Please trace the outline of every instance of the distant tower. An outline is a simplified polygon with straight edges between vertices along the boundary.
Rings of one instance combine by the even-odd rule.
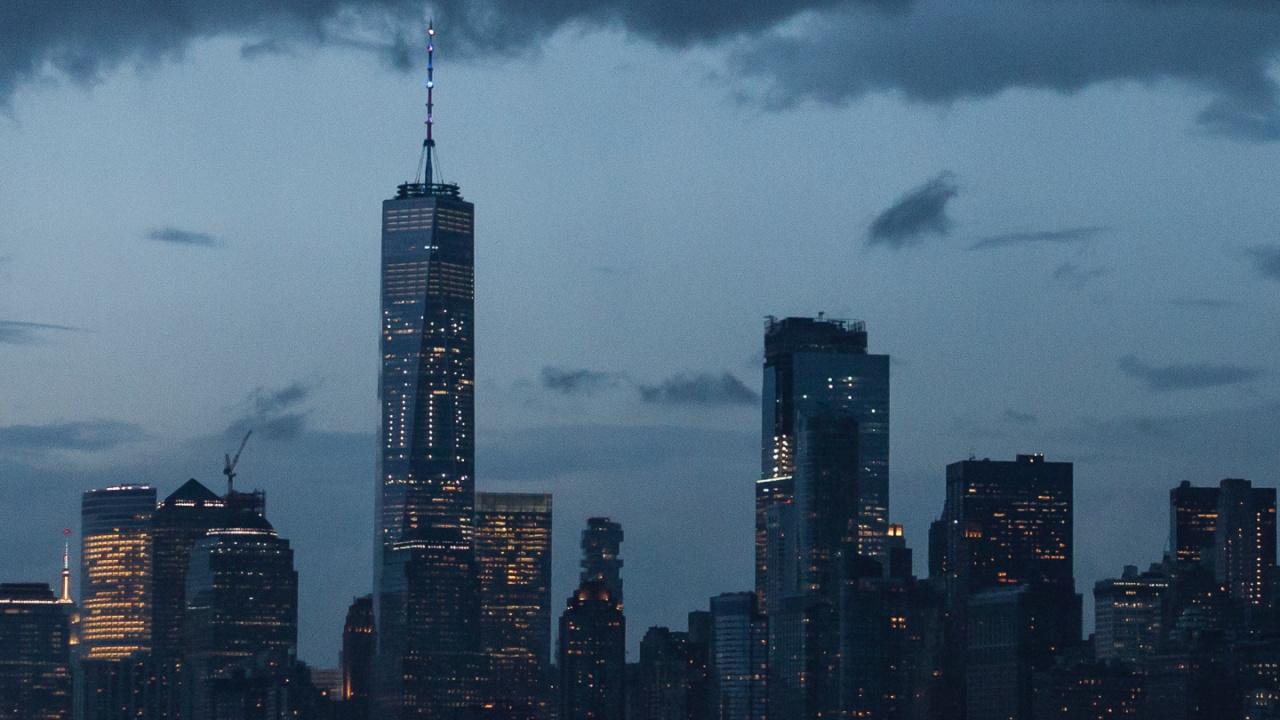
[[[71,720],[73,683],[71,671],[70,632],[65,606],[46,583],[0,584],[0,717],[27,720]]]
[[[552,498],[550,494],[478,493],[476,497],[476,520],[475,541],[481,605],[481,647],[492,665],[490,699],[524,709],[538,717],[549,716],[550,710],[546,682],[551,650],[551,556]]]
[[[718,720],[763,720],[767,719],[769,661],[768,618],[760,612],[756,593],[726,593],[710,599],[712,628],[709,671],[711,678],[711,715]]]
[[[756,588],[764,611],[769,612],[776,593],[787,587],[804,592],[827,586],[832,552],[838,545],[849,544],[855,552],[886,562],[884,542],[888,527],[889,419],[889,356],[869,354],[865,323],[819,318],[768,318],[764,332],[765,355],[763,372],[762,473],[756,484]],[[806,447],[801,447],[801,431],[807,426],[812,434]],[[797,553],[819,563],[799,562],[799,556],[774,554],[780,551]],[[828,498],[839,498],[838,505],[825,505]],[[770,534],[788,535],[785,548],[783,540]],[[811,518],[805,508],[819,512]]]
[[[1267,583],[1276,566],[1276,490],[1272,488],[1254,488],[1250,481],[1242,479],[1225,479],[1220,482],[1217,525],[1215,529],[1214,568],[1217,582],[1225,587],[1231,596],[1252,605],[1262,605],[1266,597]]]
[[[620,605],[603,582],[585,581],[569,599],[567,608],[560,618],[558,661],[560,676],[560,699],[559,720],[624,720],[624,689],[626,664],[625,619]]]
[[[341,720],[367,720],[371,717],[370,702],[371,663],[375,647],[375,632],[372,595],[355,598],[348,610],[343,631],[343,644],[341,654],[341,669],[342,677],[341,700],[342,705]]]
[[[427,131],[416,179],[398,186],[395,197],[382,202],[379,421],[376,479],[374,601],[379,637],[375,689],[381,713],[390,717],[408,709],[412,700],[404,691],[404,657],[400,656],[409,609],[405,571],[412,556],[429,563],[433,560],[401,543],[462,543],[470,553],[474,523],[474,205],[462,199],[458,185],[441,181],[434,135],[434,27],[428,30]],[[472,560],[454,559],[470,566],[471,578],[454,577],[462,584],[452,590],[438,590],[473,609],[478,605]]]
[[[85,491],[82,500],[81,602],[80,655],[86,660],[120,660],[148,652],[151,646],[152,556],[151,520],[156,506],[156,490],[146,485],[121,485]]]
[[[587,520],[587,527],[582,533],[581,546],[583,553],[580,577],[580,582],[601,582],[609,591],[610,596],[621,608],[623,605],[623,584],[620,573],[623,563],[619,556],[623,533],[621,525],[607,517],[592,517]]]
[[[1197,487],[1184,480],[1179,486],[1170,490],[1170,552],[1174,561],[1179,564],[1186,564],[1212,560],[1218,514],[1219,490],[1214,487]]]

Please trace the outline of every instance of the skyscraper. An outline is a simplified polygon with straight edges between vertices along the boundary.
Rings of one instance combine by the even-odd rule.
[[[151,522],[156,505],[156,490],[146,485],[122,485],[86,491],[82,499],[81,607],[80,654],[86,661],[119,660],[149,652],[151,646],[152,558]]]
[[[355,598],[348,610],[343,631],[343,644],[341,654],[341,686],[340,695],[341,703],[340,720],[367,720],[371,717],[370,697],[371,665],[376,643],[372,599],[370,595]]]
[[[428,45],[427,132],[416,180],[399,185],[395,197],[382,202],[381,315],[374,592],[375,612],[380,639],[404,630],[409,607],[406,571],[414,553],[400,542],[463,542],[470,552],[474,523],[474,206],[462,199],[458,186],[435,178],[433,126],[433,45]],[[394,649],[405,647],[402,638],[379,645],[375,682],[388,689],[379,702],[391,703],[397,713],[407,695],[393,688],[403,685],[404,659]],[[466,606],[476,607],[474,573],[457,591],[473,593],[461,599]],[[444,596],[459,597],[457,592],[442,592]]]
[[[1277,537],[1275,488],[1254,488],[1250,481],[1242,479],[1225,479],[1220,482],[1217,524],[1215,529],[1214,566],[1216,581],[1225,587],[1230,595],[1251,605],[1261,605],[1266,598],[1268,581],[1276,566],[1276,545]]]
[[[625,619],[620,605],[603,583],[586,580],[568,600],[567,608],[560,618],[558,660],[560,679],[560,697],[559,720],[623,720],[626,658],[625,633]]]
[[[725,593],[711,599],[710,606],[712,626],[709,671],[711,682],[711,715],[718,720],[763,720],[768,716],[769,684],[769,618],[760,613],[756,593]]]
[[[623,533],[621,525],[607,517],[593,517],[587,519],[588,527],[582,531],[581,546],[583,553],[581,564],[580,582],[599,582],[605,585],[614,601],[623,606],[623,585],[620,573],[623,563],[620,557],[620,545],[623,540]]]
[[[72,682],[68,619],[63,607],[47,583],[0,583],[0,720],[70,720],[72,716]]]
[[[217,683],[267,667],[288,674],[297,642],[298,578],[293,565],[293,552],[287,540],[280,538],[269,522],[255,511],[229,511],[192,547],[185,591],[185,655],[190,667],[189,682],[183,683],[187,698],[185,718],[207,720],[212,717]]]
[[[476,497],[476,518],[475,541],[481,608],[481,644],[490,664],[489,698],[536,717],[548,716],[550,710],[545,679],[550,663],[551,641],[551,553],[552,499],[549,494],[478,493]]]
[[[1218,488],[1192,486],[1189,481],[1183,481],[1178,487],[1170,489],[1170,550],[1173,560],[1180,564],[1194,563],[1212,558],[1217,522],[1219,493]]]
[[[775,598],[770,597],[771,587],[820,585],[831,550],[830,528],[845,524],[849,529],[840,533],[858,552],[882,561],[888,521],[889,427],[889,356],[868,354],[866,324],[820,317],[768,319],[765,330],[762,431],[762,474],[756,485],[756,588],[766,612]],[[791,512],[774,512],[773,526],[779,531],[793,533],[802,561],[798,568],[770,567],[770,507],[793,505]],[[824,494],[836,493],[850,500],[831,507],[821,504]],[[839,432],[848,435],[840,441],[840,469],[832,465]],[[813,434],[806,447],[802,447],[801,431],[807,426]],[[803,575],[797,579],[775,576],[793,571]],[[822,469],[812,464],[825,457]]]

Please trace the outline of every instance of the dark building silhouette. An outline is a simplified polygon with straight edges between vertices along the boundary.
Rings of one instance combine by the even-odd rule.
[[[949,616],[947,635],[949,664],[940,670],[953,694],[952,713],[967,706],[968,718],[1030,718],[1033,693],[1030,674],[1051,664],[1056,653],[1081,642],[1081,600],[1073,585],[1073,479],[1071,463],[1047,462],[1039,455],[1018,455],[1014,461],[966,460],[946,467],[946,501],[942,518],[947,534],[944,558],[931,559],[931,566],[946,567],[945,585]]]
[[[1161,565],[1153,565],[1149,571],[1140,574],[1135,566],[1125,566],[1121,577],[1098,581],[1094,588],[1095,610],[1095,657],[1099,662],[1126,667],[1132,671],[1145,673],[1149,659],[1163,638],[1167,629],[1165,618],[1165,598],[1170,586],[1170,579]]]
[[[789,522],[784,513],[771,519],[769,508],[791,504],[800,490],[797,472],[804,472],[799,452],[802,418],[841,417],[849,425],[844,430],[852,435],[847,443],[856,459],[848,478],[856,527],[851,533],[858,552],[883,560],[888,515],[889,411],[889,356],[868,354],[865,323],[819,318],[769,318],[765,330],[761,479],[756,483],[756,588],[765,611],[769,611],[776,588],[796,585],[793,579],[774,575],[790,572],[791,568],[770,566],[770,556],[788,557],[769,536],[771,527],[786,533]],[[804,537],[807,522],[793,512],[791,531]]]
[[[686,695],[685,706],[689,720],[710,720],[714,717],[711,705],[710,655],[712,632],[712,619],[709,611],[690,611],[688,615],[688,629],[686,635]]]
[[[171,720],[179,720],[182,716],[182,683],[185,670],[185,643],[186,579],[192,550],[198,540],[204,537],[210,529],[220,525],[227,510],[227,501],[194,479],[190,479],[161,502],[152,516],[153,560],[152,604],[152,656],[156,685],[156,715]]]
[[[184,683],[185,716],[194,720],[218,720],[224,716],[219,709],[229,707],[226,682],[254,668],[272,667],[271,673],[282,676],[290,673],[297,641],[298,577],[293,565],[293,553],[287,540],[280,538],[265,517],[252,510],[227,511],[220,523],[192,546],[186,583],[185,654],[189,670]]]
[[[72,720],[73,690],[68,617],[49,585],[44,583],[0,583],[0,720]]]
[[[1146,714],[1144,677],[1126,668],[1105,664],[1078,664],[1034,672],[1033,717],[1037,720],[1081,720],[1118,719],[1139,720],[1150,716]]]
[[[1247,479],[1225,479],[1220,482],[1217,519],[1214,538],[1214,558],[1215,580],[1226,588],[1231,597],[1254,606],[1262,605],[1267,598],[1267,586],[1276,566],[1276,488],[1254,488]]]
[[[613,599],[622,607],[623,603],[623,585],[620,573],[623,563],[619,555],[623,536],[622,526],[606,517],[593,517],[587,519],[587,528],[583,530],[581,541],[583,556],[581,564],[580,582],[598,582],[604,584]]]
[[[559,694],[560,698],[558,720],[624,720],[626,662],[625,619],[621,607],[603,582],[583,582],[568,601],[568,605],[560,620],[558,642]]]
[[[711,599],[711,642],[709,651],[710,703],[712,716],[717,720],[764,720],[768,715],[769,685],[769,618],[760,612],[758,597],[754,592],[722,594]]]
[[[348,610],[343,630],[343,642],[341,654],[341,665],[340,720],[369,720],[371,716],[370,695],[372,664],[376,642],[372,595],[354,598]]]
[[[406,672],[420,672],[436,678],[438,670],[416,664],[422,660],[397,654],[406,649],[407,614],[431,606],[430,600],[411,600],[404,595],[415,585],[426,592],[421,567],[413,579],[403,575],[414,563],[430,565],[437,558],[435,550],[412,547],[415,543],[463,544],[471,560],[464,563],[474,575],[457,587],[471,594],[461,601],[467,608],[479,608],[471,546],[474,523],[474,206],[462,199],[457,185],[442,182],[435,176],[431,79],[428,83],[428,124],[417,179],[398,186],[395,197],[382,202],[381,314],[374,591],[375,615],[380,637],[374,675],[376,712],[382,717],[401,717],[422,695],[407,682]],[[430,590],[432,597],[452,596],[454,591]],[[428,58],[433,57],[433,29]],[[477,633],[473,625],[464,632]]]
[[[511,708],[513,712],[533,717],[548,717],[551,710],[545,680],[550,664],[551,640],[551,560],[552,497],[545,494],[477,493],[475,543],[481,607],[480,632],[482,648],[490,666],[490,680],[487,692],[488,701]]]
[[[637,682],[627,687],[627,697],[636,709],[633,720],[686,720],[688,716],[689,675],[688,632],[674,632],[664,627],[651,627],[646,632],[640,644],[640,658],[638,664]]]
[[[1218,507],[1218,488],[1192,486],[1189,481],[1183,481],[1179,486],[1170,490],[1170,542],[1172,557],[1179,564],[1193,563],[1211,559],[1215,541]]]

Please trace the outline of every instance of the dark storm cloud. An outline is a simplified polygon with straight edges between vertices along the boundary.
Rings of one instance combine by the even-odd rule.
[[[893,90],[912,100],[937,104],[993,95],[1014,87],[1073,92],[1101,82],[1178,80],[1208,89],[1215,97],[1198,118],[1205,129],[1257,140],[1280,139],[1280,104],[1266,68],[1280,47],[1280,4],[1270,0],[1058,0],[1035,2],[1000,0],[613,0],[439,0],[429,9],[459,55],[509,54],[530,48],[566,24],[619,28],[671,47],[730,40],[737,76],[764,79],[762,101],[778,106],[809,100],[837,104],[870,92]],[[41,3],[29,1],[0,3],[0,105],[20,86],[53,70],[85,83],[118,65],[155,63],[180,57],[193,40],[222,35],[246,36],[245,57],[289,50],[293,42],[335,44],[376,50],[393,68],[408,69],[420,60],[426,3],[409,0],[261,0],[237,3],[144,0],[122,3],[99,0]]]
[[[719,375],[704,373],[692,375],[682,374],[670,377],[655,386],[639,385],[637,388],[642,402],[667,405],[719,406],[723,405],[754,404],[759,401],[759,396],[728,371]]]
[[[1090,226],[1051,231],[1047,231],[1016,233],[986,237],[981,239],[968,249],[973,250],[981,250],[999,248],[1017,245],[1036,244],[1081,244],[1086,243],[1109,229],[1096,226]]]
[[[0,320],[0,344],[19,345],[30,345],[39,343],[43,339],[42,335],[46,332],[78,332],[82,329],[72,327],[50,324]]]
[[[1056,268],[1052,274],[1053,279],[1073,286],[1078,288],[1093,280],[1109,274],[1110,270],[1103,268],[1095,268],[1087,269],[1070,262],[1064,262]]]
[[[120,445],[142,439],[145,435],[139,425],[109,420],[94,420],[43,425],[16,425],[0,427],[0,453],[13,450],[24,451],[74,450],[79,451],[99,451],[112,449]]]
[[[621,379],[618,374],[581,369],[571,369],[547,366],[541,370],[541,384],[544,389],[564,395],[591,395],[598,391],[617,386]]]
[[[145,237],[150,240],[172,244],[207,247],[213,247],[218,244],[216,239],[211,234],[187,231],[171,227],[150,230]]]
[[[1199,363],[1158,366],[1144,362],[1131,355],[1119,358],[1118,365],[1123,373],[1144,383],[1152,392],[1160,392],[1203,388],[1243,383],[1265,374],[1264,368],[1221,364]]]
[[[1137,81],[1148,84],[1172,78],[1210,91],[1214,97],[1198,119],[1204,129],[1252,140],[1280,139],[1280,113],[1276,86],[1266,71],[1280,46],[1280,4],[1267,0],[1061,0],[1038,2],[1008,0],[919,0],[901,13],[873,13],[853,5],[803,18],[764,40],[742,41],[731,66],[740,74],[764,80],[760,99],[775,106],[810,101],[838,104],[872,92],[895,91],[909,100],[934,104],[994,96],[1013,87],[1071,93],[1102,82]]]
[[[928,234],[945,235],[950,231],[951,223],[946,214],[947,203],[959,193],[954,176],[951,172],[944,172],[923,185],[909,192],[875,218],[869,227],[867,240],[869,245],[885,245],[895,250],[919,244]]]
[[[1022,425],[1031,425],[1038,422],[1036,415],[1017,411],[1008,408],[1003,415],[1004,419],[1010,423]]]
[[[237,438],[250,431],[266,440],[293,440],[300,436],[305,428],[308,411],[296,409],[307,401],[315,386],[296,382],[279,390],[257,389],[243,403],[242,414],[230,423],[225,432],[227,437]]]
[[[1248,253],[1252,258],[1257,272],[1264,278],[1275,281],[1280,282],[1280,246],[1257,246],[1249,249]]]

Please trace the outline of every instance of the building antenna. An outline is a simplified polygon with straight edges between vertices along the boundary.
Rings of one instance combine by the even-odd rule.
[[[243,450],[248,440],[252,433],[250,429],[244,437],[233,459],[229,453],[225,455],[226,463],[223,474],[227,476],[227,493],[229,498],[233,493],[233,482],[235,475],[234,471]]]
[[[428,93],[426,106],[427,110],[426,127],[427,127],[426,138],[423,144],[423,153],[420,167],[425,170],[425,185],[429,188],[434,182],[433,156],[435,145],[433,134],[433,91],[434,87],[433,70],[434,37],[435,33],[433,21],[429,21],[428,34],[428,76],[426,86]]]
[[[70,596],[70,580],[69,557],[69,541],[70,529],[64,529],[63,533],[64,537],[64,543],[63,566],[61,573],[61,595],[58,601],[61,604],[69,604],[73,602]]]

